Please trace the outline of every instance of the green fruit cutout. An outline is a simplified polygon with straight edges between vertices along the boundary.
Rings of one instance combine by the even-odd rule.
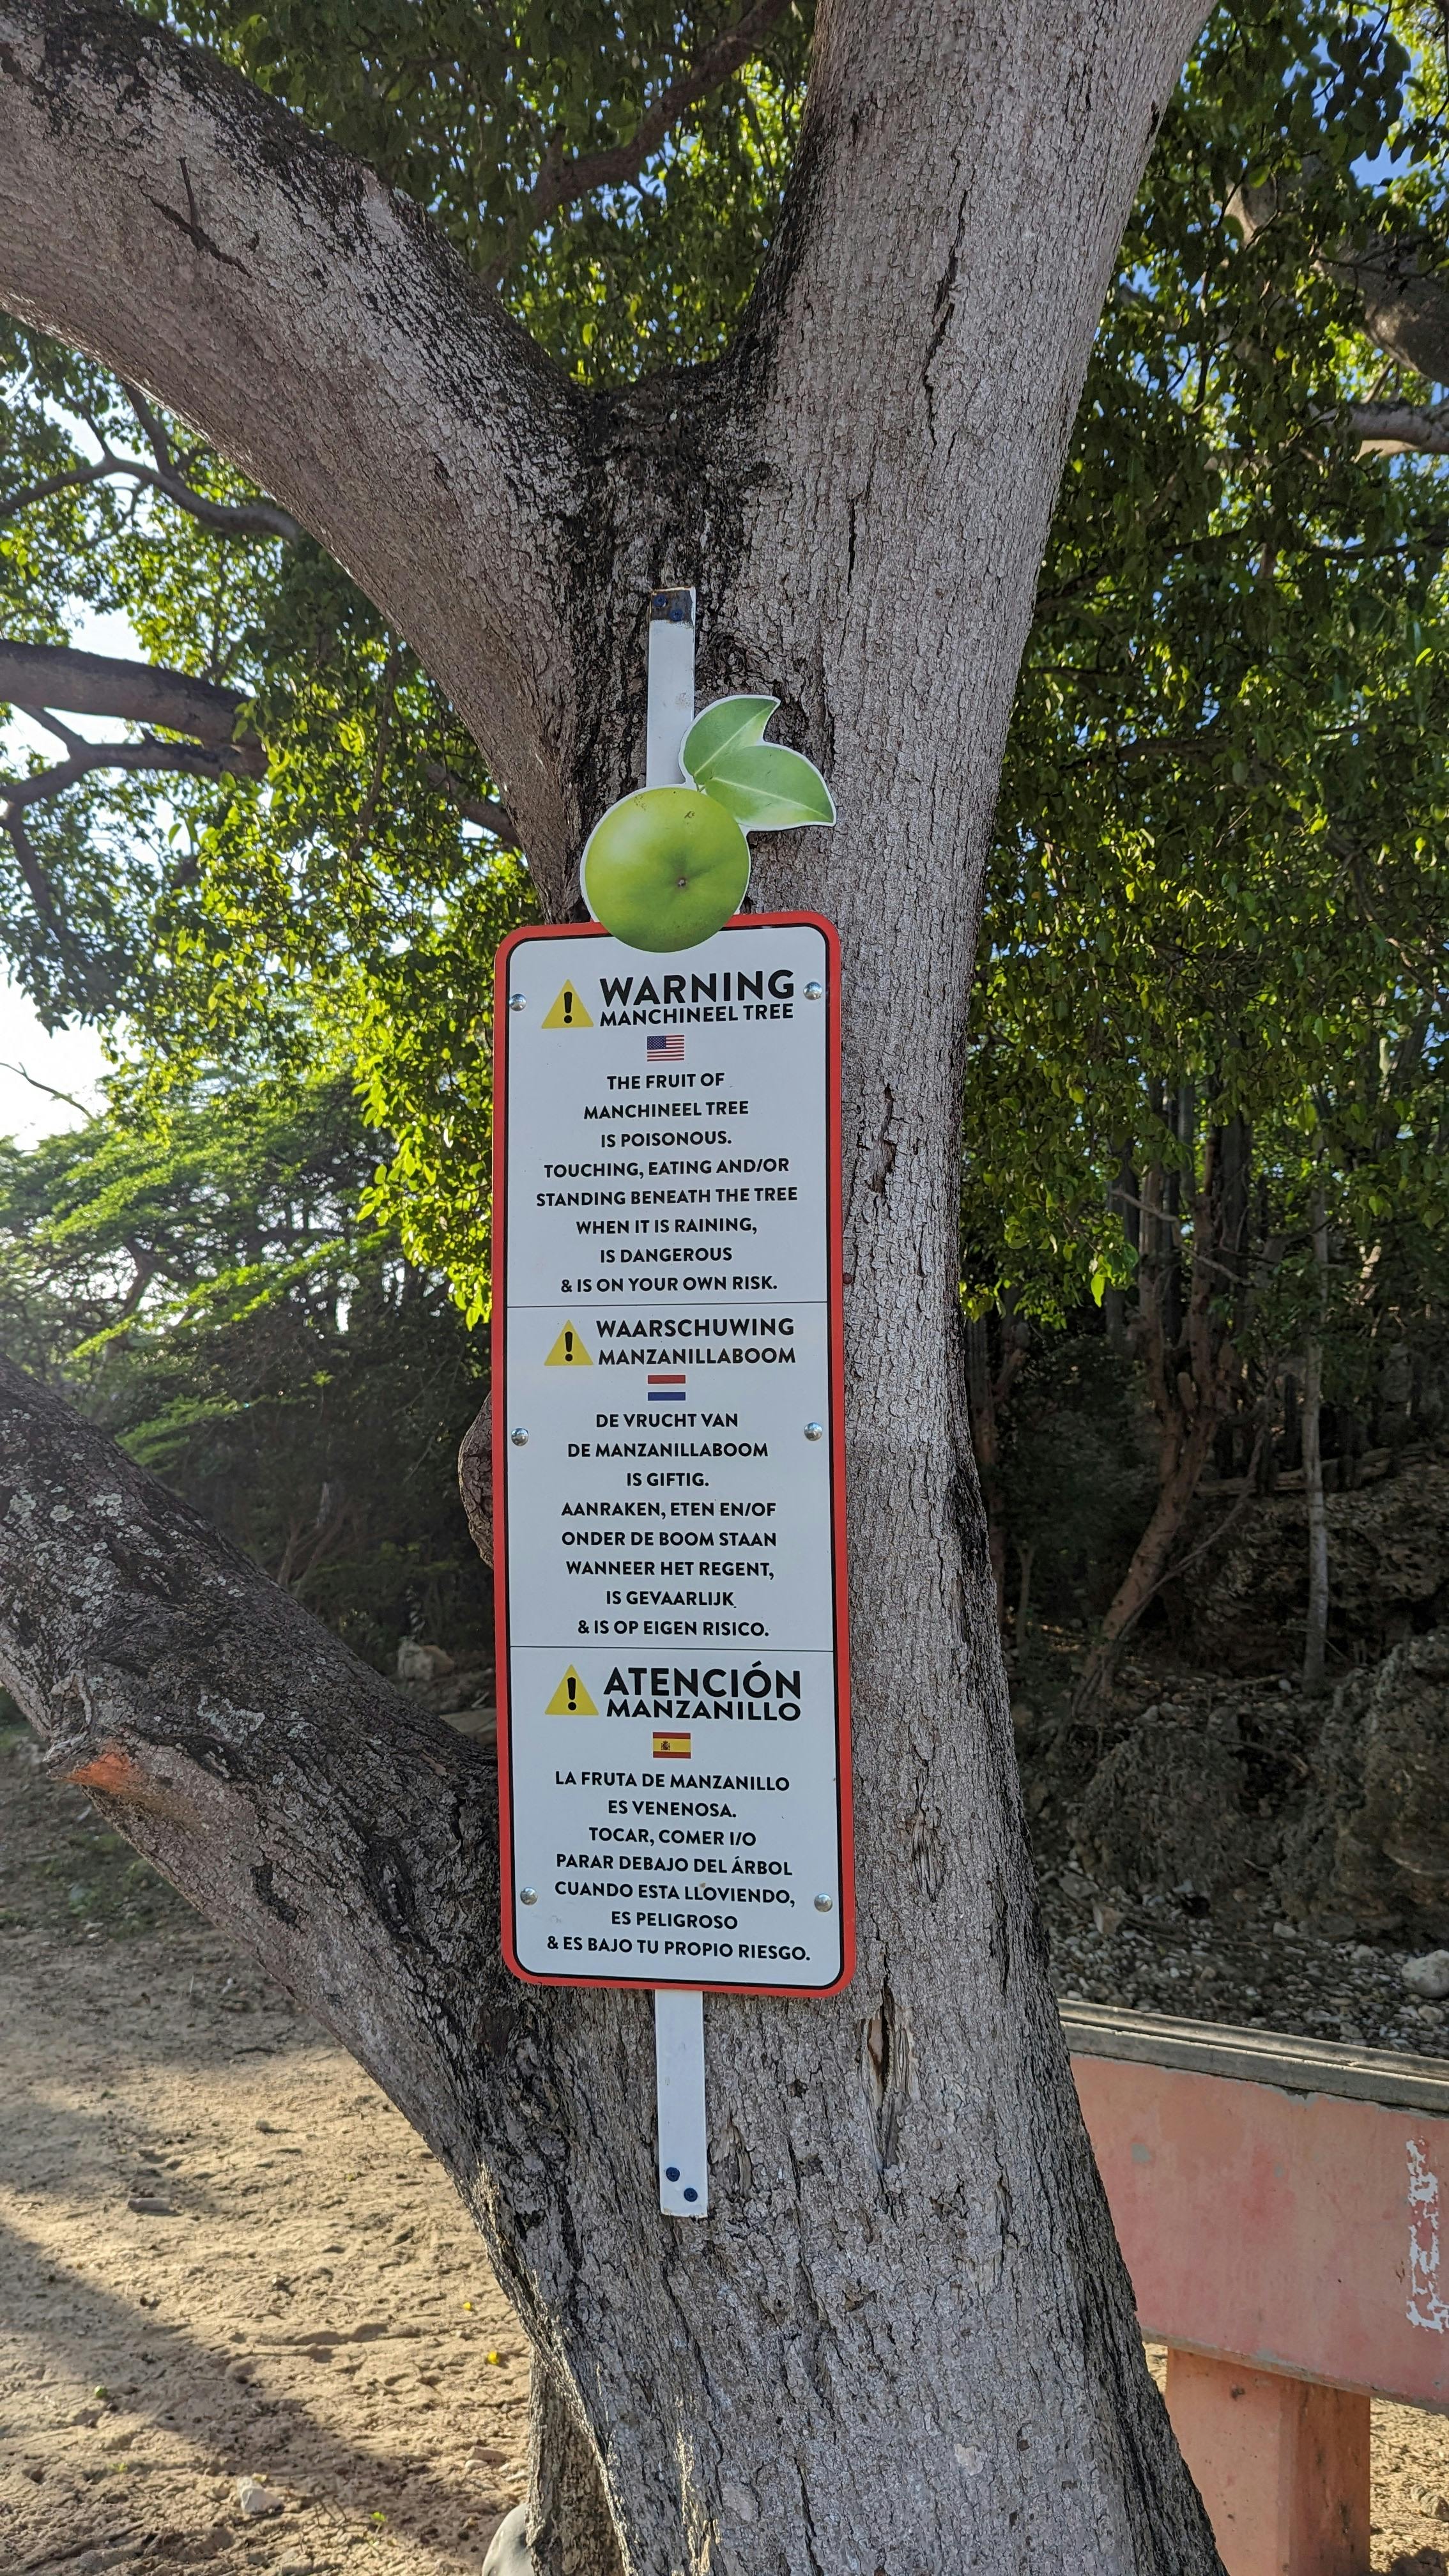
[[[739,908],[749,884],[750,853],[743,829],[726,807],[694,786],[638,790],[609,809],[594,828],[584,851],[582,878],[584,896],[594,917],[627,946],[662,954],[698,945],[715,934]]]
[[[750,855],[745,832],[833,825],[836,809],[823,777],[803,755],[763,740],[764,727],[780,703],[772,697],[739,695],[717,701],[695,719],[681,747],[680,766],[689,784],[639,790],[608,809],[585,846],[581,872],[583,895],[595,919],[626,945],[659,954],[693,947],[713,936],[739,909],[749,884]]]

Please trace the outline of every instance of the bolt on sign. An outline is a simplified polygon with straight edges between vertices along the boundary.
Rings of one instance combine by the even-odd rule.
[[[839,1164],[839,950],[833,927],[815,915],[740,917],[681,956],[657,958],[588,925],[515,932],[500,949],[496,1009],[494,1386],[497,1608],[505,1954],[515,1974],[539,1982],[824,1994],[846,1983],[854,1969],[845,1604]]]

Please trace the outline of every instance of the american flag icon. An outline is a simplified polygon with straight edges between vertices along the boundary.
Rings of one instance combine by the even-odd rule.
[[[683,1034],[677,1031],[647,1036],[647,1060],[651,1063],[683,1063],[685,1053],[685,1043]]]

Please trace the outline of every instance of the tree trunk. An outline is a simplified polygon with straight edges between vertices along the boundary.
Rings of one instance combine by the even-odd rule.
[[[1326,1296],[1328,1256],[1326,1219],[1321,1189],[1316,1195],[1313,1218],[1313,1246],[1319,1323],[1306,1344],[1301,1433],[1308,1544],[1308,1604],[1302,1671],[1303,1690],[1318,1695],[1325,1687],[1329,1593],[1328,1530],[1322,1454],[1322,1381],[1323,1347],[1321,1329]]]
[[[1184,1434],[1176,1425],[1160,1435],[1157,1489],[1153,1509],[1082,1668],[1074,1697],[1078,1716],[1100,1715],[1125,1642],[1165,1579],[1212,1452],[1219,1416],[1206,1410],[1191,1421]]]
[[[621,2576],[622,2562],[597,2450],[565,2377],[551,2367],[542,2348],[534,2348],[530,2395],[529,2498],[526,2519],[526,2539],[536,2576]]]
[[[1246,1131],[1236,1122],[1207,1130],[1200,1187],[1193,1198],[1191,1281],[1184,1312],[1178,1218],[1179,1176],[1151,1169],[1144,1178],[1138,1325],[1149,1395],[1158,1428],[1156,1494],[1149,1519],[1078,1676],[1073,1699],[1077,1717],[1100,1722],[1124,1644],[1153,1597],[1171,1577],[1174,1554],[1232,1400],[1236,1367],[1231,1335],[1247,1220]],[[1181,1141],[1192,1139],[1192,1093],[1183,1090],[1175,1111]]]
[[[1000,1629],[1006,1633],[1006,1565],[1009,1539],[1001,1463],[1002,1414],[1025,1357],[1026,1327],[1018,1327],[1008,1311],[999,1318],[1000,1360],[996,1368],[992,1363],[990,1315],[974,1318],[964,1326],[966,1399],[973,1455],[986,1528],[987,1552]]]
[[[523,827],[544,903],[568,906],[581,830],[638,766],[645,592],[665,573],[702,591],[701,693],[766,686],[837,790],[838,832],[779,836],[758,852],[755,899],[829,911],[844,942],[847,1375],[860,1969],[850,1992],[813,2004],[717,1996],[705,2008],[714,2169],[708,2222],[668,2222],[656,2208],[648,1998],[513,1987],[498,1968],[491,1789],[476,1758],[411,1712],[105,1445],[8,1374],[0,1636],[7,1676],[73,1778],[355,2049],[451,2166],[536,2346],[596,2449],[627,2576],[794,2576],[977,2567],[1000,2576],[1206,2576],[1217,2555],[1143,2364],[1131,2299],[1080,2120],[1037,1925],[962,1380],[956,1302],[959,1121],[967,994],[1002,747],[1053,496],[1112,259],[1151,135],[1202,13],[1198,0],[976,0],[957,9],[825,0],[795,180],[739,346],[721,366],[586,400],[556,378],[397,202],[224,72],[118,9],[0,0],[0,294],[181,409],[331,544],[464,709]],[[176,216],[181,153],[195,211]]]

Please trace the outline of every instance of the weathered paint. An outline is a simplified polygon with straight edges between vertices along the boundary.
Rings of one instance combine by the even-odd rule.
[[[1205,2501],[1228,2576],[1362,2576],[1370,2561],[1369,2397],[1174,2349],[1168,2361],[1167,2404],[1176,2434]]]
[[[1369,2395],[1449,2407],[1449,2305],[1440,2291],[1440,2174],[1449,2170],[1449,2116],[1096,2055],[1073,2057],[1073,2073],[1146,2334],[1169,2344],[1167,2401],[1175,2432],[1208,2511],[1228,2576],[1358,2576],[1369,2560]]]
[[[1449,2117],[1099,2057],[1074,2057],[1073,2072],[1146,2333],[1180,2350],[1223,2356],[1296,2377],[1449,2410],[1449,2316],[1439,2272],[1439,2178],[1449,2172]]]

